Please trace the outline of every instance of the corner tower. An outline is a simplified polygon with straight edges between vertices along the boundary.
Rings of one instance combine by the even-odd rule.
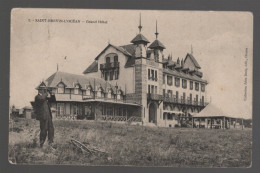
[[[141,13],[140,15],[139,24],[138,29],[139,27],[139,34],[137,35],[136,36],[131,42],[132,43],[137,47],[135,47],[135,51],[134,55],[136,58],[140,58],[145,57],[146,59],[147,54],[146,56],[147,44],[150,43],[147,38],[144,37],[141,33],[142,28],[141,21]]]
[[[158,35],[159,35],[157,28],[157,20],[156,23],[156,30],[155,34],[156,36],[156,40],[148,47],[153,50],[153,55],[152,53],[151,59],[153,59],[157,62],[162,62],[163,57],[164,57],[163,53],[163,49],[167,49],[166,48],[158,39]]]

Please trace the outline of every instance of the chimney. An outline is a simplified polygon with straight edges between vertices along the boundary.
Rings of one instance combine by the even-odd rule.
[[[179,65],[180,65],[180,61],[178,56],[177,63]]]

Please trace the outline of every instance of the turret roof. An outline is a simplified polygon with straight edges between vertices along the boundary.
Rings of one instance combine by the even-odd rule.
[[[137,35],[136,36],[131,42],[132,43],[141,42],[150,43],[147,38],[140,33]]]
[[[156,39],[149,47],[149,48],[154,49],[158,48],[165,49],[167,48],[160,42],[160,41]]]

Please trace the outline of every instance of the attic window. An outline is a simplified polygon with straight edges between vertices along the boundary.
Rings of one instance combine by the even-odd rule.
[[[118,56],[114,56],[114,62],[118,62]]]
[[[110,63],[110,57],[106,57],[106,63]]]
[[[58,88],[57,92],[60,93],[64,93],[65,89],[65,88],[64,84],[60,83],[59,85],[58,83]]]
[[[76,85],[74,89],[74,94],[79,94],[79,85]]]

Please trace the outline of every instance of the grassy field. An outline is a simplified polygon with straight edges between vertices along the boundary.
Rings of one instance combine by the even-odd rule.
[[[118,124],[107,122],[81,121],[74,121],[58,120],[54,121],[55,133],[54,145],[51,148],[46,142],[43,148],[39,148],[39,121],[33,120],[19,119],[9,126],[9,160],[11,163],[24,164],[60,164],[83,165],[122,165],[145,166],[161,166],[184,167],[251,167],[251,161],[252,135],[252,129],[238,130],[221,130],[199,129],[186,129],[150,127],[139,126],[137,125]],[[106,154],[102,153],[88,154],[77,149],[69,140],[74,139],[79,141],[98,148],[107,152]]]

